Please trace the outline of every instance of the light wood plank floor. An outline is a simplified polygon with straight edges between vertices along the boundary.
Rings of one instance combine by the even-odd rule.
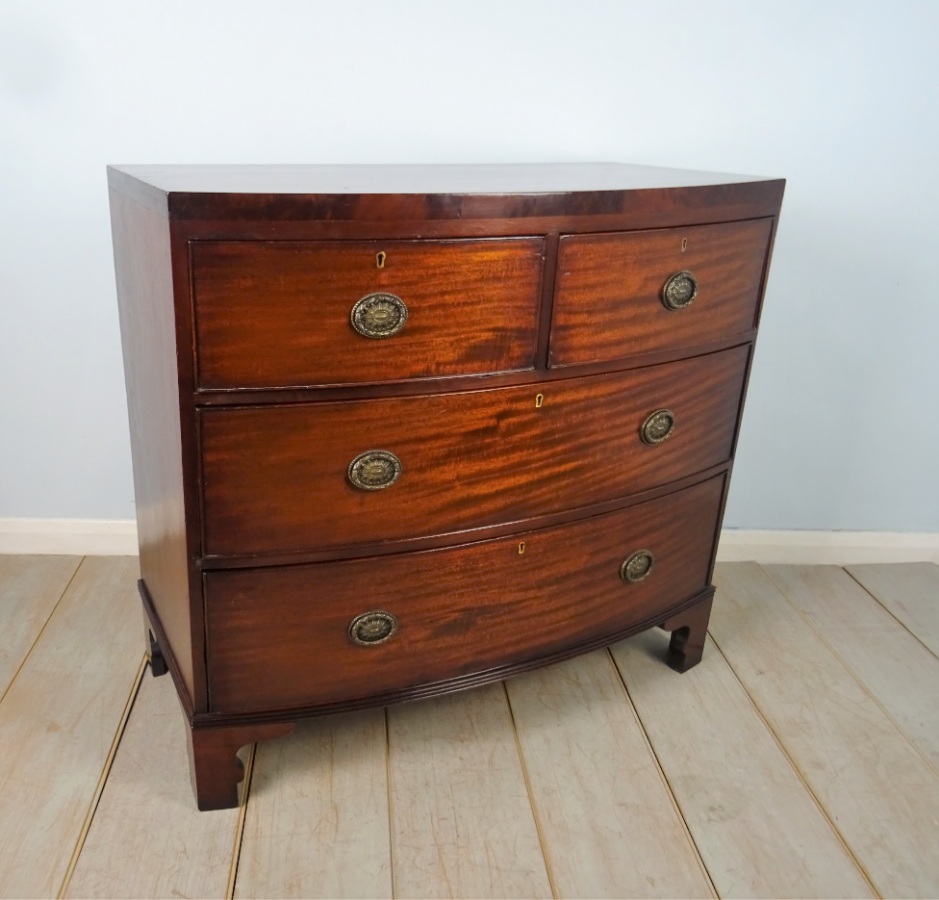
[[[464,694],[304,723],[290,737],[247,749],[246,803],[238,810],[198,814],[190,792],[183,721],[170,678],[152,679],[142,662],[142,632],[134,582],[136,562],[126,558],[0,557],[0,897],[939,897],[939,567],[932,564],[835,567],[760,566],[750,563],[719,565],[715,604],[704,662],[680,676],[661,663],[668,637],[654,630],[593,654]]]

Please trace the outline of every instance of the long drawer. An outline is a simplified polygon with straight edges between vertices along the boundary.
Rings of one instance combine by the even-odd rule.
[[[658,617],[706,587],[724,480],[722,476],[640,505],[563,526],[439,550],[297,566],[211,572],[204,575],[210,700],[212,711],[228,713],[297,708],[350,700],[445,680],[538,658],[643,624],[655,624]]]
[[[281,554],[438,534],[515,521],[623,497],[706,469],[730,457],[749,348],[743,346],[697,358],[626,372],[492,390],[288,406],[205,410],[200,414],[203,461],[204,553],[209,556]]]
[[[359,242],[219,241],[193,242],[191,248],[198,387],[205,389],[259,388],[385,381],[531,369],[534,363],[538,307],[540,300],[544,241],[543,237],[468,240]]]
[[[696,346],[754,329],[772,222],[768,219],[750,221],[646,231],[563,236],[560,241],[549,362],[554,367],[613,360],[650,352]]]

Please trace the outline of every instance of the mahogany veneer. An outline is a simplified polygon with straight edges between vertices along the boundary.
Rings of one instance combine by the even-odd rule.
[[[724,462],[730,456],[749,349],[745,346],[692,359],[631,371],[483,391],[203,411],[200,418],[204,487],[204,549],[207,556],[308,552],[312,550],[419,537],[429,532],[449,533],[586,506],[664,484]],[[356,491],[345,476],[349,461],[371,446],[392,450],[402,461],[402,474],[392,489],[378,491]],[[672,409],[676,420],[675,434],[659,445],[644,444],[639,429],[648,414],[661,407]]]
[[[296,718],[426,696],[483,683],[597,647],[657,624],[672,632],[668,662],[682,671],[700,660],[713,593],[710,581],[783,181],[598,163],[594,165],[421,167],[113,167],[109,168],[116,268],[131,424],[145,625],[154,674],[170,671],[190,725],[192,773],[200,809],[236,805],[240,746],[288,732]]]
[[[551,367],[614,359],[661,349],[676,349],[747,332],[756,326],[756,309],[773,219],[766,218],[752,221],[665,230],[562,236],[559,242],[557,283],[549,359]],[[701,285],[700,296],[677,317],[660,300],[663,283],[675,271],[691,269]],[[597,322],[607,323],[605,328],[594,327]]]
[[[328,384],[532,369],[534,360],[544,247],[544,237],[459,241],[311,242],[283,241],[200,242],[192,247],[193,285],[199,387],[205,389]],[[363,354],[360,335],[349,327],[349,298],[388,289],[407,297],[411,313],[406,327],[395,341],[378,341]],[[378,252],[387,254],[381,270],[375,265]]]

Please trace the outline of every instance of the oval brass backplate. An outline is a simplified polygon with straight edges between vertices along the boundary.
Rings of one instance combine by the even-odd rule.
[[[690,305],[697,295],[698,285],[695,277],[692,272],[685,270],[674,273],[668,278],[661,291],[661,299],[666,308],[673,310],[680,310]]]
[[[398,457],[393,453],[386,450],[377,449],[367,451],[355,457],[350,463],[347,470],[348,479],[353,486],[361,490],[370,491],[380,490],[392,486],[398,479],[402,471],[402,466]]]
[[[382,610],[374,610],[356,616],[349,625],[348,634],[351,641],[360,646],[371,646],[385,642],[394,635],[398,626],[397,619],[392,614]]]
[[[350,314],[351,323],[356,332],[365,337],[372,339],[382,339],[391,337],[403,331],[408,318],[408,308],[402,299],[394,294],[383,292],[375,292],[367,295],[355,303]]]
[[[644,443],[652,445],[662,443],[672,435],[676,421],[675,414],[667,408],[661,408],[651,413],[645,420],[640,429],[640,436]]]
[[[627,583],[636,583],[645,579],[652,572],[654,565],[654,556],[649,550],[637,550],[628,557],[622,564],[620,568],[620,578]]]

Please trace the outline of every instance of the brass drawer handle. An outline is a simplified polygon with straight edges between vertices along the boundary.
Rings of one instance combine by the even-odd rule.
[[[622,564],[620,568],[620,578],[627,583],[637,583],[645,579],[652,572],[654,565],[654,556],[649,550],[637,550],[628,557]]]
[[[392,486],[398,479],[402,470],[402,465],[398,457],[390,451],[378,449],[364,452],[355,457],[348,466],[347,474],[349,480],[353,486],[361,490],[372,491],[380,490]]]
[[[382,610],[374,610],[356,616],[349,625],[348,634],[351,641],[358,646],[371,646],[385,642],[394,635],[398,626],[397,619],[391,614]]]
[[[394,294],[383,292],[367,294],[353,305],[350,316],[353,328],[362,336],[373,339],[381,339],[391,337],[402,331],[408,319],[408,308],[402,299]]]
[[[645,420],[640,429],[640,436],[644,443],[651,445],[662,443],[670,437],[673,432],[676,423],[675,414],[667,408],[661,408],[651,413]]]
[[[666,281],[661,292],[661,300],[667,309],[676,310],[682,309],[690,305],[697,295],[698,285],[695,277],[692,272],[685,270],[674,273]]]

